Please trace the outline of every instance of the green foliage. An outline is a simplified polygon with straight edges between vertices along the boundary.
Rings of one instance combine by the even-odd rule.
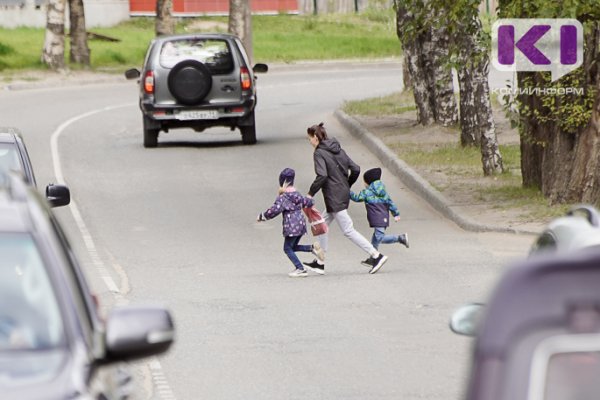
[[[0,56],[5,56],[16,53],[15,52],[15,51],[12,47],[1,42],[0,43]]]
[[[600,7],[597,0],[501,0],[499,4],[499,18],[574,18],[588,20],[599,20]]]
[[[522,95],[518,97],[505,96],[507,111],[512,117],[517,109],[521,118],[512,120],[518,122],[523,136],[527,139],[527,135],[521,122],[527,121],[529,125],[533,124],[538,125],[557,126],[561,132],[570,133],[577,133],[589,122],[597,89],[593,83],[588,81],[585,70],[580,67],[555,82],[551,82],[550,72],[531,74],[526,78],[522,80],[521,87],[532,90],[532,94]],[[576,18],[583,22],[584,28],[584,36],[593,35],[593,22],[599,16],[600,6],[598,0],[505,0],[500,2],[500,17],[505,18]],[[523,101],[530,99],[530,95],[535,98],[536,108],[531,108]],[[584,93],[559,94],[570,88],[578,89]],[[586,43],[585,53],[598,54],[598,49],[588,48]]]

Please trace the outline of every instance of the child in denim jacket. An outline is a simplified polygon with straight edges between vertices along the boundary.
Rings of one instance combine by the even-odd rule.
[[[378,249],[379,244],[385,244],[398,243],[403,244],[407,249],[409,246],[408,237],[407,233],[396,235],[386,235],[386,229],[389,225],[389,220],[390,212],[397,223],[400,219],[400,212],[388,194],[381,179],[381,168],[374,168],[366,171],[363,176],[366,188],[356,194],[350,190],[350,199],[356,202],[365,202],[369,224],[374,230],[371,242],[374,247]]]
[[[302,209],[313,206],[314,202],[311,198],[302,196],[293,186],[295,175],[295,171],[290,168],[286,168],[280,173],[279,180],[280,187],[278,196],[272,206],[264,212],[258,215],[257,220],[259,222],[265,221],[273,218],[281,213],[283,218],[283,229],[284,243],[283,250],[295,267],[294,271],[288,274],[291,277],[303,277],[307,276],[307,272],[295,253],[298,252],[311,252],[320,259],[324,259],[324,254],[318,242],[316,242],[312,245],[300,245],[299,243],[302,236],[307,233],[306,224]]]

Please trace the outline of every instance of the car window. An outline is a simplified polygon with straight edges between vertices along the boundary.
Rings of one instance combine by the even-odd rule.
[[[575,399],[597,399],[600,392],[600,380],[597,378],[600,374],[600,352],[580,352],[572,352],[553,354],[548,363],[544,400]]]
[[[3,182],[3,177],[8,172],[12,170],[23,172],[23,167],[21,163],[20,158],[15,145],[10,143],[0,143],[0,183]]]
[[[236,37],[235,41],[239,49],[245,64],[249,69],[251,64],[244,46],[240,39]]]
[[[27,234],[7,233],[0,233],[0,354],[7,351],[24,351],[40,349],[51,349],[61,346],[65,339],[63,322],[57,300],[56,295],[37,247],[31,235]]]
[[[597,378],[600,373],[600,337],[597,333],[583,334],[562,335],[548,338],[539,345],[534,355],[531,373],[531,385],[528,398],[532,400],[556,400],[567,399],[588,400],[597,399],[600,391],[600,382]]]
[[[213,74],[226,74],[232,72],[234,64],[231,51],[226,40],[212,39],[186,38],[187,39],[174,40],[165,42],[162,46],[159,57],[159,62],[162,67],[167,68],[171,68],[180,62],[186,60],[194,60],[204,63]]]

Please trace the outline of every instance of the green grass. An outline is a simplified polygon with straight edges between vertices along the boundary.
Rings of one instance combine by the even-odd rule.
[[[416,109],[411,91],[406,91],[402,92],[396,92],[390,95],[362,100],[354,101],[345,101],[341,110],[350,115],[366,115],[376,117],[387,115],[393,115],[402,113],[407,111],[411,111]]]
[[[480,148],[471,147],[463,148],[459,142],[460,133],[458,128],[443,128],[446,132],[456,138],[456,142],[446,143],[437,143],[421,142],[417,139],[413,141],[391,141],[389,147],[402,159],[413,167],[433,171],[444,171],[451,179],[446,183],[435,188],[442,192],[450,185],[462,185],[470,190],[475,200],[492,205],[500,209],[517,208],[523,210],[525,219],[534,220],[542,220],[554,218],[565,214],[571,205],[551,205],[538,189],[523,187],[520,166],[520,148],[519,144],[500,145],[500,152],[502,156],[505,173],[490,177],[483,177]],[[349,115],[374,117],[382,117],[401,114],[415,109],[413,96],[410,91],[394,93],[388,96],[345,102],[342,109]],[[394,135],[415,134],[415,127],[405,127],[396,129]],[[498,99],[492,99],[492,106],[498,109],[502,107]],[[428,128],[422,128],[425,132]]]
[[[400,56],[400,44],[395,32],[394,15],[392,10],[369,10],[369,13],[359,14],[312,16],[290,15],[254,16],[252,20],[253,28],[253,43],[254,59],[261,62],[293,62],[302,60],[349,59],[362,59]],[[154,18],[139,17],[109,28],[90,28],[89,31],[118,39],[118,43],[98,40],[89,40],[92,69],[115,69],[121,71],[123,67],[141,66],[149,42],[154,36]],[[45,68],[40,59],[44,41],[45,29],[21,28],[10,29],[0,28],[0,71]],[[227,17],[182,18],[176,25],[176,33],[191,32],[198,21],[217,22],[227,23]],[[68,66],[68,38],[66,42],[65,58]]]

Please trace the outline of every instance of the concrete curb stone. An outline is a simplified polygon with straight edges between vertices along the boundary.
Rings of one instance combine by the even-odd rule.
[[[438,212],[455,223],[464,230],[476,232],[495,232],[521,234],[531,234],[536,235],[540,232],[517,229],[509,227],[495,226],[478,223],[467,217],[458,213],[452,209],[448,200],[426,180],[424,179],[407,164],[402,160],[378,138],[362,126],[357,120],[338,109],[333,114],[338,120],[353,136],[359,140],[375,155],[381,160],[382,164],[398,177],[407,187],[425,200]]]

